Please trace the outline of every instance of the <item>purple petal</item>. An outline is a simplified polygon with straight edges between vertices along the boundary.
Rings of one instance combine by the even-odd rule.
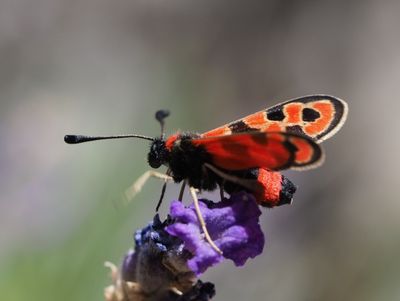
[[[207,268],[216,264],[222,261],[224,257],[232,260],[238,266],[242,266],[248,258],[253,258],[262,252],[264,244],[264,236],[259,225],[259,217],[261,213],[254,197],[250,194],[241,191],[241,193],[233,194],[230,199],[225,199],[219,203],[215,203],[205,200],[199,200],[200,211],[207,225],[208,232],[215,243],[223,252],[223,256],[217,253],[203,237],[201,230],[193,204],[188,207],[184,207],[183,203],[176,201],[172,202],[170,209],[170,215],[176,221],[165,229],[170,235],[178,237],[184,242],[184,248],[190,252],[193,256],[188,262],[189,268],[198,275],[204,272]]]

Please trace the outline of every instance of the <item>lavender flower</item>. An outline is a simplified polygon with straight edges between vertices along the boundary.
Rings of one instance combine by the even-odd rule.
[[[135,249],[128,252],[123,261],[120,273],[113,264],[107,264],[112,270],[113,285],[106,288],[105,295],[107,301],[156,301],[160,300],[173,301],[208,301],[214,296],[215,292],[213,283],[204,283],[196,278],[208,268],[220,262],[225,258],[231,259],[238,266],[244,265],[248,258],[253,258],[262,252],[264,244],[264,236],[258,223],[258,218],[261,213],[254,198],[251,194],[242,192],[235,194],[229,199],[216,203],[206,200],[200,200],[199,205],[210,235],[213,240],[222,251],[223,256],[216,252],[204,238],[193,205],[186,207],[180,202],[176,201],[171,203],[170,214],[165,221],[161,222],[158,215],[155,216],[153,222],[141,230],[136,231],[134,236],[135,244]]]
[[[187,260],[192,256],[189,252],[184,250],[182,241],[178,238],[170,235],[165,231],[165,227],[171,223],[171,219],[161,222],[157,214],[152,223],[140,230],[136,231],[134,236],[135,244],[135,250],[130,250],[125,257],[122,264],[121,272],[119,272],[115,266],[109,263],[106,264],[111,268],[112,272],[113,285],[106,288],[105,295],[107,301],[189,301],[208,301],[215,295],[214,285],[210,283],[205,283],[196,279],[195,274],[187,267]]]
[[[207,200],[199,200],[200,208],[208,229],[210,235],[214,242],[222,250],[223,255],[218,254],[203,237],[195,211],[194,205],[186,207],[180,202],[176,201],[172,202],[170,209],[170,216],[175,222],[165,228],[170,235],[178,237],[184,242],[184,249],[189,251],[193,255],[187,262],[189,268],[197,275],[203,273],[207,268],[216,264],[222,261],[224,257],[232,260],[236,266],[242,266],[248,258],[253,258],[262,252],[264,244],[264,236],[258,223],[261,212],[253,195],[243,192],[232,195],[230,199],[225,199],[217,204]]]

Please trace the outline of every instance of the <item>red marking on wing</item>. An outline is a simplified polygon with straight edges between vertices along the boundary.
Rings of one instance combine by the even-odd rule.
[[[274,123],[269,121],[266,116],[266,114],[265,109],[261,111],[257,112],[235,121],[229,123],[215,129],[214,129],[202,134],[202,137],[210,137],[227,135],[232,134],[232,131],[229,126],[241,121],[242,122],[246,124],[251,130],[252,131],[256,130],[260,130],[260,131],[264,128],[269,125],[273,125]]]
[[[284,126],[283,128],[282,123],[274,122],[272,122],[268,124],[263,130],[269,132],[277,132],[284,131]]]
[[[230,128],[226,126],[222,126],[222,127],[217,128],[209,131],[203,134],[202,133],[202,138],[203,137],[221,136],[231,134],[231,132]]]
[[[212,163],[219,167],[229,170],[241,170],[258,167],[262,167],[273,170],[278,170],[285,166],[290,162],[292,155],[290,151],[284,143],[286,136],[280,133],[274,133],[252,132],[253,133],[236,134],[232,135],[194,139],[192,141],[194,145],[201,146],[212,156]]]
[[[212,156],[212,163],[219,167],[229,170],[241,170],[260,167],[270,170],[278,170],[292,167],[300,167],[313,164],[318,161],[322,153],[318,145],[308,138],[287,133],[265,132],[251,132],[247,133],[222,136],[193,139],[192,143],[197,146],[202,146]],[[308,151],[307,144],[313,151],[311,160],[302,162],[300,160],[304,158],[303,152]],[[294,161],[297,155],[297,151],[299,151],[299,162]]]
[[[296,146],[297,150],[295,154],[295,163],[301,165],[307,164],[307,163],[312,161],[314,153],[314,148],[309,144],[307,140],[301,139],[297,137],[290,137],[290,142],[294,144]]]
[[[264,126],[267,121],[266,116],[264,111],[260,111],[256,113],[255,113],[244,118],[241,120],[248,126],[252,128],[258,129]]]
[[[291,103],[284,106],[284,110],[286,118],[285,117],[285,122],[289,124],[298,124],[302,121],[301,114],[303,106],[303,104],[301,103]]]
[[[328,129],[334,119],[334,115],[335,113],[334,108],[332,103],[328,102],[320,101],[322,102],[318,102],[311,104],[311,108],[319,112],[320,114],[320,118],[313,122],[311,122],[307,125],[304,126],[304,129],[305,133],[311,136],[315,136],[321,133],[322,133]]]

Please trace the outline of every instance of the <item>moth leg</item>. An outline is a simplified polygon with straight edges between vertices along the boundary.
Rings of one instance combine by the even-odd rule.
[[[111,262],[106,261],[104,264],[105,267],[110,269],[110,271],[112,282],[115,286],[116,285],[119,277],[118,272],[118,268]]]
[[[182,202],[184,192],[186,185],[186,180],[184,180],[181,187],[178,200],[181,202]]]
[[[197,196],[195,188],[191,187],[190,188],[190,192],[193,199],[197,216],[202,230],[207,241],[216,252],[222,255],[223,254],[221,250],[216,245],[211,238],[208,232],[205,222],[201,213]]]
[[[165,182],[173,180],[171,176],[164,174],[151,170],[150,170],[146,172],[135,181],[125,192],[125,198],[128,202],[132,200],[135,196],[136,194],[140,192],[142,188],[149,178],[153,177],[155,178],[164,180]]]
[[[167,179],[164,179],[164,184],[163,184],[161,193],[160,198],[157,204],[156,208],[156,212],[158,212],[160,206],[164,197],[167,185]],[[171,172],[171,171],[169,168],[166,173],[166,176],[170,176]]]
[[[204,167],[205,166],[219,176],[224,180],[237,184],[241,185],[243,187],[248,189],[254,192],[257,188],[257,181],[241,178],[224,172],[220,170],[214,166],[208,163],[204,163]]]
[[[224,198],[224,189],[225,179],[223,179],[221,184],[219,186],[220,190],[220,194],[221,202]]]
[[[156,211],[157,213],[164,197],[166,189],[167,184],[167,180],[164,180],[164,185],[163,183],[161,194],[158,202],[156,207]]]
[[[183,294],[183,292],[182,292],[175,287],[170,287],[169,290],[174,293],[174,294],[178,296],[182,296]]]
[[[109,262],[105,262],[103,265],[111,270],[112,285],[105,288],[104,292],[106,300],[132,300],[137,298],[144,293],[141,290],[140,285],[136,282],[127,282],[123,280],[121,275],[117,267],[113,263]]]

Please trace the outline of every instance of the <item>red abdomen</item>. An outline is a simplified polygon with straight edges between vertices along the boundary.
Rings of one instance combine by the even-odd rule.
[[[296,191],[296,186],[289,180],[279,172],[269,171],[260,167],[256,172],[257,180],[260,185],[260,189],[259,189],[253,193],[259,205],[267,207],[273,207],[291,203],[293,195]]]

